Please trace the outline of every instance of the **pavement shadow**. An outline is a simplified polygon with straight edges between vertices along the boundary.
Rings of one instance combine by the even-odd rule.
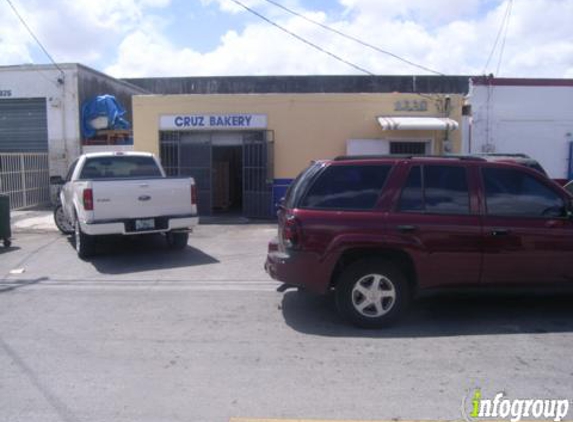
[[[375,330],[361,329],[350,325],[339,316],[332,296],[316,296],[304,292],[288,291],[283,295],[282,310],[286,324],[300,333],[331,337],[403,338],[422,337],[442,337],[464,335],[496,335],[526,333],[564,333],[573,332],[573,293],[529,294],[504,293],[448,294],[434,295],[416,300],[407,315],[393,327]]]
[[[37,284],[43,281],[49,280],[48,276],[35,279],[27,280],[6,280],[0,281],[0,294],[5,293],[11,292],[18,289]]]
[[[20,247],[11,245],[13,246],[8,247],[4,247],[0,246],[0,255],[11,252],[16,251],[20,249]]]
[[[220,263],[217,259],[196,248],[189,246],[182,250],[172,250],[167,247],[164,237],[160,235],[143,235],[134,237],[124,236],[112,236],[98,238],[95,255],[87,260],[102,274],[126,274],[172,268],[188,267]],[[69,247],[73,247],[71,239]]]

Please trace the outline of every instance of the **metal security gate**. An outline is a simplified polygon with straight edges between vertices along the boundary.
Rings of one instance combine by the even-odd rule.
[[[7,194],[10,198],[11,209],[21,209],[41,205],[48,204],[50,200],[48,159],[48,153],[0,153],[0,193]]]
[[[160,134],[160,151],[161,161],[167,174],[171,176],[189,176],[194,178],[197,188],[198,213],[201,215],[210,215],[212,211],[211,172],[212,160],[211,156],[212,150],[211,142],[209,133],[193,132],[178,132],[162,131]]]
[[[0,152],[48,152],[48,147],[47,114],[46,109],[46,102],[45,98],[25,98],[23,99],[0,99]]]
[[[268,218],[273,217],[272,190],[274,175],[274,144],[272,140],[272,132],[269,131],[250,134],[243,137],[243,212],[245,216],[255,218]]]
[[[197,185],[198,197],[198,210],[200,215],[212,215],[212,154],[214,133],[205,132],[160,131],[160,154],[162,163],[168,175],[175,176],[190,176],[194,178]],[[273,161],[274,154],[273,150],[272,131],[242,132],[243,164],[243,215],[252,218],[272,218],[274,214],[272,199],[273,172],[274,168]]]
[[[183,133],[181,137],[180,145],[179,166],[181,176],[193,176],[197,187],[197,199],[198,211],[200,215],[210,215],[212,211],[212,190],[211,186],[212,182],[212,148],[209,133]]]

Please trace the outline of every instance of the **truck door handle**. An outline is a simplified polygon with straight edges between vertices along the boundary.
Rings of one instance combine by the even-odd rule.
[[[412,225],[399,225],[396,227],[397,231],[398,231],[402,233],[407,233],[414,232],[417,228],[416,226]]]
[[[511,230],[502,228],[496,228],[491,231],[491,235],[494,236],[504,236],[509,234]]]

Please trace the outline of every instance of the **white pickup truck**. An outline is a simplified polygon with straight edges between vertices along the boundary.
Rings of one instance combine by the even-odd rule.
[[[73,229],[75,247],[79,256],[84,259],[94,253],[96,237],[102,235],[134,235],[154,233],[164,233],[168,244],[173,249],[182,249],[187,245],[189,233],[198,222],[196,199],[196,187],[193,178],[166,177],[163,169],[154,154],[133,152],[107,152],[86,154],[79,157],[70,167],[65,180],[57,177],[53,183],[61,183],[60,200],[64,217]]]

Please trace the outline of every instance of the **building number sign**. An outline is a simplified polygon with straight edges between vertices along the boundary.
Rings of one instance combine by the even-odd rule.
[[[411,112],[424,111],[428,111],[428,105],[426,100],[401,100],[395,102],[394,107],[394,111],[407,111]]]
[[[11,97],[12,95],[12,91],[10,90],[4,90],[0,89],[0,97]]]

